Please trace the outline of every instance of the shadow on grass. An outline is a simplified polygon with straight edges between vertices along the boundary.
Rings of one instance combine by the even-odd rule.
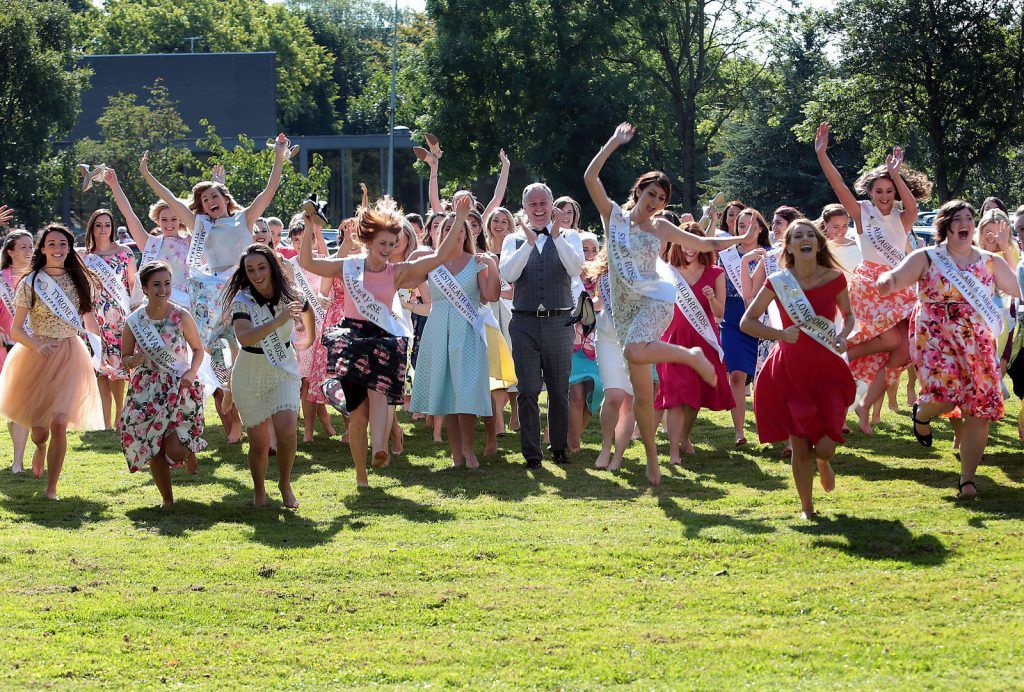
[[[690,539],[700,538],[704,530],[720,527],[728,527],[750,534],[764,534],[773,532],[777,529],[758,520],[744,518],[730,514],[711,514],[698,512],[686,509],[680,506],[677,500],[666,496],[660,496],[657,503],[667,518],[680,523],[683,527],[684,535]]]
[[[849,449],[839,451],[832,464],[839,475],[856,475],[868,481],[909,481],[933,488],[955,488],[959,478],[959,466],[952,467],[947,465],[947,469],[936,468],[942,461],[942,457],[936,454],[922,460],[933,465],[908,467],[885,464],[863,456],[851,454]]]
[[[36,479],[28,473],[15,475],[3,472],[0,476],[0,491],[3,495],[0,499],[0,507],[10,512],[21,520],[49,528],[66,529],[77,529],[87,524],[95,524],[110,519],[103,515],[109,507],[108,503],[94,501],[71,495],[64,495],[58,490],[60,501],[55,502],[44,497],[45,478]]]
[[[839,514],[834,516],[820,516],[811,524],[795,526],[795,530],[818,537],[814,542],[814,547],[840,550],[852,556],[872,560],[897,560],[916,565],[933,566],[941,565],[949,557],[949,551],[936,536],[929,534],[915,536],[901,521],[871,518],[860,518]],[[841,540],[832,536],[846,538]]]

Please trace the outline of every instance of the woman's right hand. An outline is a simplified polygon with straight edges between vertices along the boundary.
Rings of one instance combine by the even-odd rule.
[[[828,122],[823,122],[818,126],[814,145],[816,153],[821,154],[826,152],[828,144],[830,128]]]
[[[40,356],[49,357],[54,351],[56,347],[55,342],[51,339],[43,337],[38,337],[33,340],[33,348]]]
[[[627,122],[623,122],[617,126],[612,136],[611,141],[615,146],[620,146],[629,143],[633,138],[635,136],[636,130],[634,126]]]
[[[148,150],[146,150],[141,158],[140,163],[139,169],[141,174],[143,178],[147,178],[150,174],[148,167]]]
[[[285,310],[278,316],[278,322],[283,325],[290,320],[300,319],[303,309],[303,302],[299,301],[292,301],[287,305]]]
[[[800,331],[799,327],[794,324],[782,331],[779,340],[791,344],[795,344],[799,337]]]

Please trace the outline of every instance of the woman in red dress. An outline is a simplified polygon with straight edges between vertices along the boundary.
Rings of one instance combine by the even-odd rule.
[[[814,513],[812,494],[814,470],[811,459],[816,460],[823,490],[829,492],[835,487],[835,475],[829,462],[841,441],[846,414],[856,395],[856,386],[848,365],[841,355],[847,349],[846,338],[855,326],[845,276],[837,267],[824,236],[814,223],[800,218],[787,229],[780,263],[783,269],[769,277],[742,318],[740,327],[744,332],[760,339],[777,340],[755,384],[754,409],[760,441],[764,444],[788,439],[793,450],[792,467],[804,518],[810,518]],[[783,325],[781,330],[762,324],[759,320],[773,300],[778,301]],[[833,327],[837,311],[844,316],[843,330],[837,335]],[[805,315],[798,325],[794,323],[790,310]]]
[[[704,408],[716,411],[731,410],[735,405],[724,364],[718,352],[694,327],[677,306],[674,310],[673,318],[661,339],[665,342],[685,347],[699,347],[716,369],[718,385],[712,386],[705,383],[693,369],[672,363],[658,363],[657,370],[660,385],[655,402],[656,410],[667,410],[667,430],[670,443],[670,463],[680,465],[680,452],[689,455],[695,454],[690,437],[699,409]],[[707,316],[719,345],[718,322],[723,318],[725,307],[726,280],[724,268],[716,266],[713,253],[697,253],[670,242],[665,258],[689,285]],[[704,235],[697,223],[689,222],[681,225],[682,230],[697,235]]]

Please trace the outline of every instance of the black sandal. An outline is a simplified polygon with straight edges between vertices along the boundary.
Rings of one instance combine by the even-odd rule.
[[[925,447],[931,447],[933,439],[931,432],[924,436],[917,431],[917,425],[930,425],[930,420],[923,422],[919,420],[917,416],[918,410],[918,405],[916,402],[912,408],[912,431],[918,443]]]
[[[959,500],[972,499],[977,497],[978,490],[976,485],[973,481],[969,480],[958,483],[958,491],[955,499]],[[964,495],[962,491],[966,486],[970,486],[974,488],[975,492],[973,495]]]

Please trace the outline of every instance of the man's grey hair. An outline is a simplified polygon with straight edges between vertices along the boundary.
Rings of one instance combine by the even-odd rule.
[[[546,184],[539,182],[529,184],[524,190],[522,194],[521,205],[525,208],[527,195],[536,190],[541,190],[545,192],[549,198],[553,201],[553,195],[551,189]]]

